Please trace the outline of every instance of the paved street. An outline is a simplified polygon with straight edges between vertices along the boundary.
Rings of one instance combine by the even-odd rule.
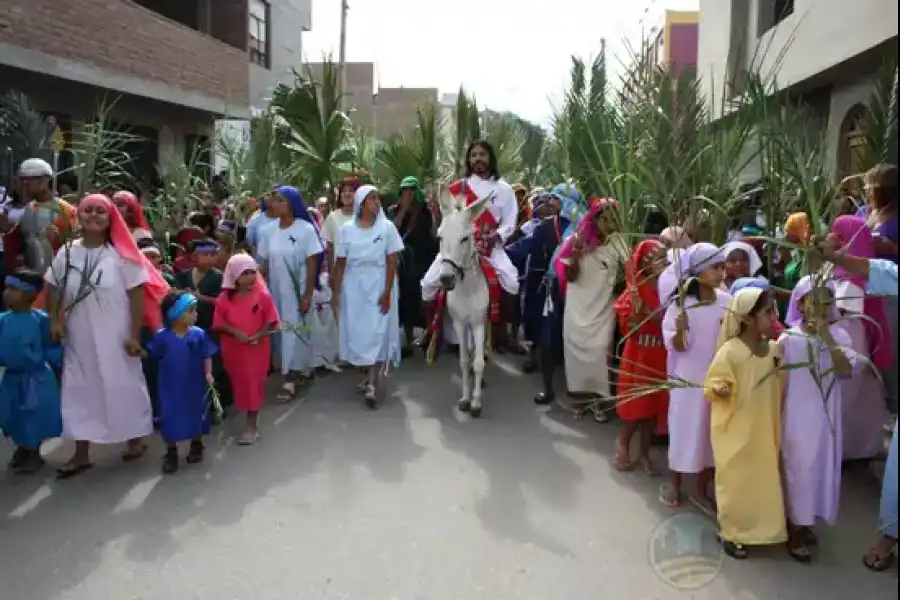
[[[379,412],[367,412],[353,392],[354,374],[330,375],[318,381],[302,403],[265,409],[261,443],[249,449],[234,445],[237,422],[229,422],[209,441],[207,462],[164,478],[159,472],[158,447],[141,464],[122,466],[109,449],[97,455],[97,468],[78,478],[58,483],[49,468],[36,479],[0,478],[0,597],[4,600],[622,600],[679,599],[714,600],[897,599],[897,573],[871,574],[860,565],[860,557],[873,537],[878,491],[862,474],[848,474],[840,527],[822,533],[822,557],[811,567],[792,562],[782,548],[758,551],[752,560],[741,563],[725,558],[719,575],[703,589],[683,592],[663,582],[650,565],[650,541],[658,524],[675,513],[656,502],[659,479],[615,472],[610,465],[616,426],[576,420],[560,409],[537,410],[530,400],[538,381],[519,374],[504,361],[489,365],[484,418],[476,422],[457,415],[453,407],[458,396],[455,359],[446,356],[431,369],[417,356],[391,375],[388,400]],[[70,447],[56,444],[50,460],[64,461]]]

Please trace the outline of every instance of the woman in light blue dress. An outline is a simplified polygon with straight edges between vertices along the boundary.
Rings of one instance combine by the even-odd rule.
[[[879,515],[879,528],[881,535],[880,539],[873,545],[863,560],[865,566],[874,571],[884,571],[894,563],[894,551],[897,545],[898,535],[898,457],[898,430],[896,422],[893,431],[893,436],[883,477],[881,501]]]
[[[332,303],[339,320],[339,336],[340,358],[355,366],[366,368],[366,376],[357,389],[364,394],[366,406],[371,409],[377,408],[378,402],[376,394],[381,376],[387,373],[388,364],[399,365],[401,349],[398,304],[398,289],[396,279],[399,255],[405,246],[394,224],[384,216],[378,191],[374,186],[364,185],[356,191],[354,199],[354,218],[340,229],[335,250],[336,261],[333,277],[333,296]]]
[[[313,346],[306,320],[309,312],[324,251],[318,232],[297,189],[289,186],[278,186],[268,201],[279,220],[265,231],[258,249],[258,255],[282,324],[289,330],[279,334],[274,345],[275,360],[285,380],[275,399],[281,402],[290,401],[296,394],[298,385],[306,383],[311,376],[313,363]]]

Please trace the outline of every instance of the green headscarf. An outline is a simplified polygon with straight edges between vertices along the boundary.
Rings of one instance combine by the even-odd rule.
[[[415,198],[417,202],[422,203],[425,201],[425,195],[420,186],[418,179],[414,176],[407,176],[400,182],[399,191],[402,195],[402,190],[411,188],[416,190],[416,194]]]

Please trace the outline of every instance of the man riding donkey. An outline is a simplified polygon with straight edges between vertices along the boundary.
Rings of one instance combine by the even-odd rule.
[[[457,205],[472,206],[478,199],[489,198],[489,210],[484,210],[474,224],[478,250],[490,293],[490,308],[489,315],[492,323],[500,325],[501,320],[500,309],[501,293],[505,292],[515,300],[519,290],[518,272],[502,247],[516,229],[519,208],[512,187],[499,176],[495,152],[489,142],[480,139],[469,144],[466,154],[464,178],[454,182],[446,189]],[[432,361],[440,347],[444,315],[444,294],[440,280],[440,275],[443,258],[439,252],[421,282],[423,300],[428,304],[429,326],[425,347]],[[502,327],[496,326],[492,331],[502,337]],[[505,341],[494,338],[494,346]],[[451,340],[459,344],[465,340]]]

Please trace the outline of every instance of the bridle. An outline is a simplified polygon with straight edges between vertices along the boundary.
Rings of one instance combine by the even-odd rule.
[[[476,260],[477,251],[472,243],[472,252],[468,255],[468,259],[462,266],[450,258],[442,257],[441,262],[442,265],[446,264],[452,268],[456,277],[457,277],[461,283],[465,278],[465,274],[468,269],[476,265]]]

